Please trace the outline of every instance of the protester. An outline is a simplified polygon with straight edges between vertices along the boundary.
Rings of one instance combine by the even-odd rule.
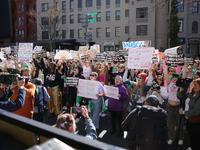
[[[183,101],[187,101],[185,100],[189,99],[189,109],[185,111],[184,112],[182,108],[180,109],[179,110],[180,115],[184,115],[189,118],[188,119],[186,123],[188,134],[189,132],[190,137],[190,141],[192,150],[199,150],[200,148],[200,143],[199,145],[200,137],[200,79],[196,79],[195,81],[194,79],[194,84],[192,88],[190,93],[185,94],[184,90],[181,88],[179,92],[177,93],[177,97]]]
[[[56,121],[56,127],[67,131],[70,132],[75,133],[76,129],[76,125],[75,121],[74,117],[75,119],[76,114],[72,114],[72,110],[71,108],[70,114],[65,114],[59,115]],[[93,124],[91,119],[89,117],[87,108],[85,106],[81,106],[82,110],[82,115],[83,115],[85,119],[86,129],[86,133],[87,133],[85,137],[91,139],[97,139],[97,135],[96,130],[94,124]]]
[[[167,125],[166,120],[167,116],[166,111],[161,108],[157,107],[159,106],[159,102],[158,98],[154,95],[149,95],[151,96],[148,96],[145,102],[145,105],[141,106],[138,107],[131,111],[130,113],[122,123],[121,127],[123,131],[130,131],[131,136],[129,149],[131,150],[135,150],[137,146],[140,150],[166,150],[167,148]]]
[[[115,85],[112,87],[117,87],[119,90],[119,96],[118,94],[119,101],[118,99],[110,98],[109,97],[108,104],[108,108],[110,112],[111,116],[111,120],[112,130],[110,133],[111,135],[117,132],[116,127],[116,120],[118,121],[119,131],[120,132],[116,135],[119,137],[123,137],[123,132],[121,128],[122,119],[122,115],[124,108],[124,102],[127,98],[128,100],[128,95],[127,91],[122,82],[122,77],[120,76],[116,76],[115,79]]]

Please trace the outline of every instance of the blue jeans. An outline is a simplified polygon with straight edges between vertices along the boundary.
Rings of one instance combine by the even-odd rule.
[[[101,109],[102,100],[103,99],[99,98],[95,100],[93,100],[93,107],[95,107],[91,110],[90,115],[90,117],[92,120],[97,130],[98,128],[99,130],[99,116]]]

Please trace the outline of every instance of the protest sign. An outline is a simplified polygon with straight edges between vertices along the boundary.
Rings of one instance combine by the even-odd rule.
[[[133,69],[149,69],[151,65],[152,53],[154,49],[153,47],[148,47],[150,48],[133,49],[129,49],[128,64],[128,68]]]
[[[116,52],[114,51],[107,51],[107,56],[115,56],[116,54]]]
[[[193,65],[193,58],[189,58],[185,57],[184,60],[185,60],[187,65]]]
[[[112,58],[115,63],[124,63],[125,61],[125,57],[121,55],[119,56],[113,56]]]
[[[79,82],[79,78],[77,77],[66,77],[66,85],[75,87],[76,86],[77,86]]]
[[[95,61],[104,62],[105,58],[105,55],[102,53],[98,54],[97,54],[95,58]]]
[[[119,50],[118,54],[120,55],[127,56],[128,56],[128,49],[124,49],[126,50]]]
[[[72,57],[72,59],[76,60],[80,59],[78,58],[78,54],[79,52],[74,50],[70,50],[70,53]]]
[[[0,68],[3,72],[4,70],[4,64],[5,66],[4,62],[1,62],[0,64]]]
[[[0,57],[1,59],[4,58],[4,52],[2,52],[4,51],[0,52]]]
[[[6,54],[10,54],[11,52],[11,48],[9,47],[5,47],[5,52]]]
[[[150,46],[150,41],[146,40],[148,41],[135,41],[127,42],[123,42],[123,49],[137,48],[151,47]]]
[[[176,54],[169,54],[168,52],[167,56],[167,60],[166,65],[168,66],[175,67],[184,65],[183,60],[183,54],[178,54],[180,55]]]
[[[118,87],[115,87],[104,85],[104,90],[106,94],[107,97],[110,97],[115,99],[119,99],[118,94],[119,96],[119,91]]]
[[[100,46],[97,44],[93,45],[93,48],[96,49],[97,49],[97,53],[100,53]]]
[[[43,46],[35,46],[33,52],[41,52]]]
[[[99,51],[95,48],[93,49],[91,49],[89,50],[91,58],[95,58],[95,57],[98,52]]]
[[[15,69],[15,64],[13,60],[9,61],[4,61],[4,63],[6,67],[7,68],[11,68]]]
[[[67,60],[72,59],[72,57],[70,53],[66,50],[67,51],[63,50],[58,52],[57,52],[54,58],[54,59],[61,60]]]
[[[86,46],[79,46],[79,52],[88,51],[88,47]]]
[[[112,63],[113,59],[112,60],[112,56],[107,56],[107,61],[109,64]]]
[[[154,49],[152,55],[152,62],[153,64],[158,63],[159,63],[159,51],[156,49]]]
[[[19,43],[18,57],[18,61],[21,62],[31,62],[32,60],[33,47],[33,43]]]
[[[79,51],[79,55],[81,56],[86,55],[86,56],[90,53],[88,49],[87,51]]]
[[[78,96],[88,98],[97,99],[96,94],[98,94],[98,92],[99,82],[97,81],[93,81],[89,80],[79,79],[78,92],[79,90]]]
[[[41,51],[37,51],[36,53],[35,51],[36,57],[36,58],[40,58],[41,56]],[[43,57],[47,57],[47,52],[44,51],[43,53]]]

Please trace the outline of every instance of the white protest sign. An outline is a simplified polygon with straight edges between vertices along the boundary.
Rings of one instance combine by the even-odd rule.
[[[156,48],[154,51],[153,49],[152,58],[152,63],[155,63],[153,64],[158,63],[159,63],[159,52]]]
[[[107,97],[110,97],[115,99],[119,99],[118,94],[119,96],[119,91],[118,87],[115,87],[104,85],[104,90],[106,94]]]
[[[91,52],[88,50],[86,51],[79,51],[79,54],[80,56],[87,55]]]
[[[4,62],[1,62],[0,64],[0,68],[3,72],[4,70],[4,64],[5,66]]]
[[[2,52],[4,51],[0,52],[0,57],[1,59],[4,58],[4,52]]]
[[[55,59],[59,60],[60,59],[68,60],[73,58],[72,57],[70,53],[66,50],[67,51],[62,50],[62,51],[57,52],[55,56]]]
[[[149,48],[132,49],[129,49],[128,62],[128,68],[133,69],[149,69],[151,65],[152,53],[154,49],[153,47],[149,47]]]
[[[31,62],[32,60],[33,47],[33,43],[19,43],[18,57],[18,61],[21,62]]]
[[[89,80],[79,79],[78,92],[79,90],[78,96],[88,98],[97,99],[96,94],[98,94],[98,92],[99,82],[97,81],[93,81]]]
[[[88,51],[88,47],[86,46],[79,46],[79,52],[84,51]]]
[[[151,47],[150,46],[150,41],[146,40],[148,41],[137,41],[127,42],[123,42],[123,49],[137,48]]]
[[[93,48],[97,49],[97,53],[100,53],[100,46],[97,44],[93,45]]]
[[[98,51],[95,47],[94,49],[90,49],[90,52],[89,50],[91,58],[95,58],[95,57],[98,52]]]
[[[15,65],[13,60],[9,61],[4,61],[4,65],[5,63],[6,68],[11,68],[15,69]]]
[[[43,46],[35,46],[33,51],[36,52],[41,52]]]
[[[70,53],[72,57],[72,59],[76,60],[80,59],[78,58],[78,54],[79,52],[74,50],[70,50]]]
[[[9,47],[5,47],[5,51],[7,55],[8,54],[11,53],[11,48]]]

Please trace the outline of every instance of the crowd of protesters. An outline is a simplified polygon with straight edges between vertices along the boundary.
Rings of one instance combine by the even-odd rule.
[[[118,124],[119,131],[117,135],[119,137],[123,137],[123,130],[120,126],[129,113],[139,106],[145,105],[146,98],[150,95],[155,95],[158,99],[159,103],[159,107],[167,111],[167,119],[168,135],[167,142],[170,146],[175,140],[177,130],[179,134],[178,137],[179,137],[178,144],[182,146],[184,138],[184,129],[185,123],[190,136],[192,150],[200,149],[198,142],[200,141],[200,121],[191,123],[188,118],[200,116],[200,80],[199,61],[195,60],[193,65],[187,66],[185,62],[183,66],[171,67],[166,65],[165,60],[156,64],[152,64],[149,70],[135,69],[129,69],[126,62],[122,63],[113,62],[109,64],[106,59],[103,63],[91,59],[90,55],[86,58],[82,59],[79,55],[79,60],[54,60],[48,57],[44,57],[43,51],[38,59],[34,53],[32,63],[29,64],[17,62],[17,56],[7,56],[7,61],[13,60],[15,63],[15,68],[20,71],[21,76],[27,77],[30,82],[26,82],[24,86],[26,93],[24,106],[13,113],[32,119],[35,111],[34,103],[35,91],[36,87],[34,83],[35,78],[40,78],[42,73],[43,81],[43,85],[48,92],[45,97],[50,114],[48,118],[54,117],[56,115],[58,116],[57,127],[72,132],[76,130],[75,121],[77,124],[80,119],[81,115],[68,115],[64,116],[60,115],[65,109],[69,114],[71,107],[82,106],[82,109],[86,111],[86,107],[89,109],[89,116],[86,112],[84,115],[88,122],[92,121],[96,129],[99,129],[99,117],[102,113],[106,114],[109,110],[111,117],[111,121],[112,131],[109,131],[111,135],[117,132],[116,124]],[[78,87],[72,87],[65,84],[65,77],[77,77],[81,79],[96,81],[99,81],[98,94],[96,95],[96,99],[90,99],[78,96]],[[118,99],[108,98],[104,90],[104,85],[116,87],[119,89]],[[188,88],[184,90],[176,84],[179,78],[189,78],[193,80]],[[14,93],[10,98],[11,101],[16,99],[19,87],[13,89]],[[96,137],[96,131],[94,131],[92,125],[92,133],[88,133],[94,140]],[[8,72],[10,66],[5,66],[1,72]],[[71,126],[74,129],[69,129],[67,122],[72,122]],[[105,100],[108,100],[108,110],[104,109],[106,106]],[[160,88],[154,88],[153,83],[157,83]],[[181,119],[179,118],[184,115],[186,116]],[[40,97],[42,100],[44,97]]]

